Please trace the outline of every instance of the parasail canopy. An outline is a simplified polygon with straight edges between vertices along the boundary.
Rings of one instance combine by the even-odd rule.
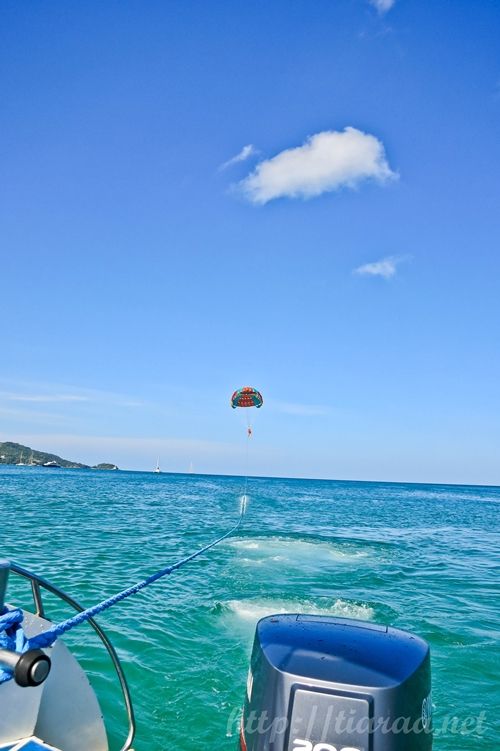
[[[233,409],[240,407],[255,407],[260,408],[263,403],[263,398],[259,391],[252,387],[246,386],[235,391],[231,398],[231,405]]]

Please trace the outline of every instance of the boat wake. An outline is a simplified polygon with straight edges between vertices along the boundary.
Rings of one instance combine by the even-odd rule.
[[[260,538],[232,539],[227,544],[240,552],[239,561],[244,564],[257,565],[279,562],[287,566],[297,566],[311,568],[331,566],[333,562],[343,564],[358,564],[369,557],[368,551],[354,548],[351,544],[334,544],[322,541],[314,542],[302,539],[277,537],[264,537]]]
[[[374,615],[374,609],[367,604],[351,602],[339,598],[333,601],[320,603],[308,599],[286,600],[265,599],[241,600],[232,600],[219,604],[219,609],[224,613],[231,613],[241,620],[253,623],[266,616],[275,614],[296,613],[315,615],[321,615],[336,616],[366,620],[372,619]]]

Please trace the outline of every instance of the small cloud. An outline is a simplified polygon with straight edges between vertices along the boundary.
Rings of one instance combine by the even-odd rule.
[[[384,146],[376,137],[352,127],[347,127],[342,131],[324,131],[309,137],[303,145],[282,151],[272,158],[261,161],[253,172],[239,183],[239,187],[250,201],[256,204],[264,204],[271,200],[282,197],[307,199],[345,187],[354,188],[364,181],[371,179],[383,183],[398,176],[390,168],[386,158]]]
[[[396,0],[369,0],[370,4],[377,9],[378,13],[382,15],[388,12],[394,5]]]
[[[219,170],[224,170],[238,163],[244,162],[251,157],[258,153],[258,151],[253,144],[249,144],[244,146],[239,153],[221,165],[220,164]]]
[[[49,392],[50,385],[37,386],[26,384],[26,392],[0,390],[0,402],[11,402],[31,404],[35,406],[45,404],[61,405],[96,404],[104,404],[129,408],[145,407],[147,404],[144,400],[126,395],[98,390],[84,389],[69,385],[66,393],[61,386],[53,386],[53,391]],[[46,387],[48,392],[43,393]]]
[[[378,276],[387,279],[389,279],[396,275],[398,265],[408,257],[402,256],[389,256],[378,261],[365,264],[355,269],[353,273],[366,276]]]

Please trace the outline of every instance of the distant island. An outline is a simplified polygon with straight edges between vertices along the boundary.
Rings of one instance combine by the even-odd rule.
[[[92,466],[64,459],[57,455],[36,450],[20,444],[12,442],[0,442],[0,465],[35,466],[50,468],[96,469],[99,470],[119,470],[115,464],[107,463],[102,463]]]

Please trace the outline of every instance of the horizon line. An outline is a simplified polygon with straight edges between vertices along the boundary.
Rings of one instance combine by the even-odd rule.
[[[485,488],[500,489],[500,485],[484,483],[468,483],[446,482],[418,481],[386,480],[368,480],[337,478],[266,475],[248,475],[248,479],[301,481],[343,483],[398,485],[412,485],[454,487]],[[245,475],[208,472],[186,472],[163,470],[159,473],[155,473],[154,470],[126,469],[106,470],[90,467],[60,467],[55,469],[78,471],[86,472],[90,470],[105,473],[123,472],[149,474],[178,475],[196,477],[219,477],[241,479],[245,480]],[[0,467],[17,467],[17,465],[0,463]],[[35,468],[46,469],[36,464]]]

